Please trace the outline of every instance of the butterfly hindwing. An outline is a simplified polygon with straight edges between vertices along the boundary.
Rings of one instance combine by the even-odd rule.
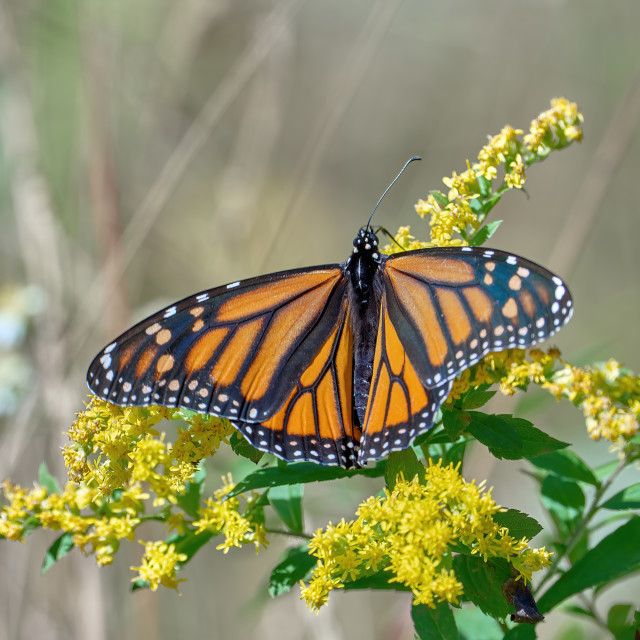
[[[466,247],[462,248],[435,248],[390,255],[385,265],[384,280],[390,318],[422,381],[429,387],[437,386],[475,363],[487,353],[512,348],[526,348],[551,336],[570,319],[572,308],[571,296],[562,280],[534,262],[502,251]]]
[[[172,407],[179,406],[206,413],[249,422],[258,422],[268,418],[278,411],[298,383],[301,371],[307,367],[332,333],[343,310],[346,282],[339,267],[331,265],[269,275],[217,288],[192,296],[165,309],[136,325],[103,350],[95,359],[88,372],[88,384],[95,394],[119,405],[136,406],[158,405]]]
[[[260,424],[232,421],[254,447],[264,451],[271,452],[288,461],[311,460],[322,464],[352,467],[355,463],[355,450],[360,434],[354,430],[352,419],[353,395],[353,341],[348,300],[345,298],[339,315],[332,327],[332,331],[307,367],[299,376],[299,380],[282,407],[272,417]]]
[[[385,293],[383,293],[380,312],[380,319],[373,363],[373,372],[358,462],[363,463],[383,457],[392,451],[406,449],[415,438],[432,427],[436,412],[448,396],[452,382],[446,381],[432,388],[426,387],[420,379],[390,317]]]

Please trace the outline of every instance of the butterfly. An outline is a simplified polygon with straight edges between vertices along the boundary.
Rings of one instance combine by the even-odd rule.
[[[350,257],[344,263],[297,269],[236,282],[193,295],[162,310],[131,328],[101,351],[88,369],[87,382],[93,394],[117,405],[179,407],[227,418],[254,447],[289,461],[308,461],[351,468],[383,458],[390,452],[408,448],[415,439],[432,427],[436,414],[450,392],[454,377],[490,352],[528,347],[553,335],[572,317],[572,298],[562,279],[529,260],[503,251],[474,247],[429,248],[384,255],[379,251],[377,235],[367,223],[357,234]]]

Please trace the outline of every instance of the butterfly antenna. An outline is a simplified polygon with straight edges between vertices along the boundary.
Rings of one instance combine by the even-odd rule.
[[[378,207],[387,193],[395,183],[398,180],[409,164],[413,162],[413,161],[422,160],[422,158],[418,156],[414,156],[408,160],[400,171],[384,192],[377,203],[372,212],[365,228],[367,230],[370,226],[370,222]]]
[[[382,232],[388,236],[390,240],[394,243],[403,251],[405,251],[405,248],[399,243],[391,232],[384,227],[380,226],[382,227],[378,227],[377,231],[381,232]]]

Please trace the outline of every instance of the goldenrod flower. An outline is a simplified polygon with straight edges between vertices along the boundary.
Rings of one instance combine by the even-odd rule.
[[[506,559],[527,579],[531,579],[532,572],[549,565],[549,554],[543,550],[529,549],[527,539],[515,540],[494,522],[493,515],[500,510],[487,490],[463,479],[457,467],[430,463],[425,470],[426,477],[423,485],[415,478],[409,482],[400,478],[392,491],[385,491],[385,497],[372,497],[361,504],[353,522],[342,521],[316,532],[309,544],[309,552],[319,560],[308,584],[303,584],[301,596],[310,608],[317,610],[327,602],[330,591],[358,578],[372,574],[381,568],[390,573],[389,581],[402,583],[413,591],[415,603],[434,606],[437,601],[457,603],[463,591],[461,584],[447,565],[454,548],[461,544],[485,559],[498,557]]]
[[[131,581],[148,580],[151,590],[155,591],[161,585],[170,588],[177,588],[178,584],[185,579],[176,579],[176,569],[178,564],[185,561],[188,555],[175,552],[175,545],[162,542],[147,542],[140,541],[145,547],[144,553],[141,566],[132,566],[131,569],[138,572],[138,576]]]

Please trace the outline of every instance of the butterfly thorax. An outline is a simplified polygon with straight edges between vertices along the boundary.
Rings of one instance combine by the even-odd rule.
[[[348,280],[350,304],[352,313],[351,322],[354,344],[353,394],[354,398],[353,417],[356,427],[363,428],[370,386],[373,373],[373,362],[379,317],[379,303],[382,291],[382,284],[380,276],[380,270],[385,258],[379,253],[377,237],[370,228],[362,228],[354,240],[352,254],[342,267]]]

